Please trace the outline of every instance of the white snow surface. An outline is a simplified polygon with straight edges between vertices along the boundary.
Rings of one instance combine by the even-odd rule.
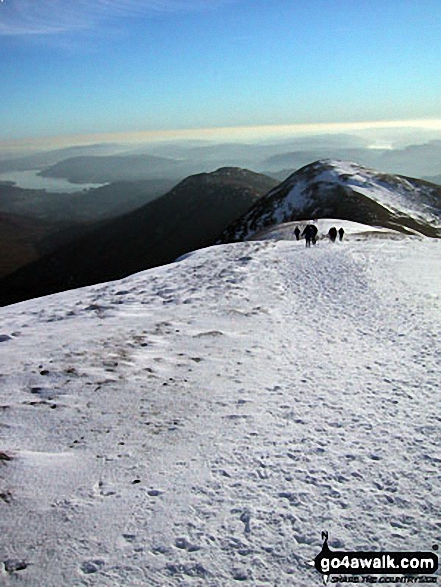
[[[218,246],[197,252],[176,263],[117,281],[33,300],[0,309],[0,451],[12,458],[0,462],[0,583],[7,585],[44,586],[231,586],[241,584],[264,587],[321,585],[321,576],[307,563],[321,551],[321,530],[328,530],[331,548],[354,550],[428,550],[441,541],[441,416],[440,411],[441,241],[407,238],[352,241],[333,244],[324,241],[306,250],[302,242],[267,241]]]
[[[377,172],[355,163],[335,160],[324,160],[321,162],[331,167],[322,171],[314,177],[313,183],[332,184],[344,185],[380,204],[391,211],[401,213],[418,218],[437,226],[441,226],[439,214],[433,212],[430,206],[421,201],[421,190],[404,178],[397,176],[388,176],[394,178],[393,183],[388,179]],[[282,222],[288,213],[294,210],[302,210],[312,201],[308,191],[311,185],[311,179],[298,181],[275,212],[276,223]]]
[[[318,230],[317,239],[327,238],[329,230],[332,226],[338,229],[343,228],[344,232],[344,241],[351,240],[361,240],[367,238],[406,238],[403,233],[390,229],[382,227],[378,227],[340,219],[320,218],[322,219],[307,219],[299,221],[288,222],[269,227],[251,236],[249,240],[262,240],[271,239],[296,240],[294,231],[297,226],[302,231],[307,224],[314,224]],[[336,243],[339,244],[338,237]]]

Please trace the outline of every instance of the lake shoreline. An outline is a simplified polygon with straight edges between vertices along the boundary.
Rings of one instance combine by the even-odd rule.
[[[25,189],[40,190],[44,190],[50,193],[81,193],[90,189],[94,189],[107,184],[105,183],[86,183],[82,184],[78,183],[74,183],[62,178],[53,178],[40,175],[41,169],[31,169],[33,170],[15,171],[11,171],[0,173],[0,185],[7,185]]]

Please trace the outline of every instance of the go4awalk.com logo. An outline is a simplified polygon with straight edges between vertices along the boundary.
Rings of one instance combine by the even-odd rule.
[[[352,583],[402,583],[406,584],[437,583],[437,577],[433,575],[438,569],[438,555],[433,552],[375,552],[361,551],[357,552],[333,551],[328,545],[328,532],[322,532],[323,545],[321,551],[311,563],[322,575],[325,584],[329,582]],[[436,544],[432,549],[437,550]]]

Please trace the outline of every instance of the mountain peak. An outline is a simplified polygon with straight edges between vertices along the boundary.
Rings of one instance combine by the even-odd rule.
[[[386,227],[409,233],[420,233],[429,236],[441,236],[441,189],[420,180],[393,175],[383,174],[353,162],[329,159],[322,159],[302,167],[255,204],[253,208],[223,235],[223,241],[243,240],[272,225],[309,218],[340,218],[366,224]]]
[[[291,175],[289,179],[294,176],[297,177],[301,175],[311,176],[327,172],[330,176],[328,179],[327,175],[319,179],[322,181],[334,179],[344,178],[355,175],[360,175],[361,178],[374,176],[379,174],[378,172],[355,162],[343,160],[327,158],[324,158],[309,164],[301,168]]]

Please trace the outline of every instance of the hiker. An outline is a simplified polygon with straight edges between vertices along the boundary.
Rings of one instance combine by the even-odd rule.
[[[318,231],[316,226],[312,225],[313,224],[308,224],[303,231],[301,235],[305,237],[306,245],[306,247],[310,247],[311,243],[312,242],[315,246],[316,242],[316,236]]]
[[[339,239],[341,241],[343,240],[344,232],[344,230],[341,226],[338,231]]]
[[[300,230],[298,226],[297,225],[294,231],[295,236],[297,241],[301,240],[300,239]]]
[[[335,242],[335,241],[337,237],[337,230],[334,226],[330,228],[328,232],[328,237],[330,238],[331,242]]]

